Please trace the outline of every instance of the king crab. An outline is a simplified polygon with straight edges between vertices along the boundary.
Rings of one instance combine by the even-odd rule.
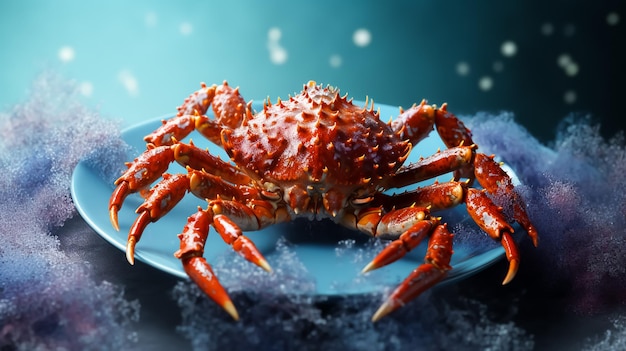
[[[239,93],[225,82],[221,85],[204,85],[188,97],[175,116],[145,138],[148,149],[128,165],[128,170],[118,179],[109,203],[110,220],[115,229],[119,230],[117,214],[128,194],[140,191],[145,195],[145,202],[137,208],[138,216],[129,230],[126,251],[127,260],[133,265],[135,247],[148,223],[158,220],[170,210],[189,192],[208,202],[208,206],[191,215],[180,234],[180,248],[174,255],[181,260],[184,270],[201,289],[235,319],[239,318],[236,308],[203,256],[204,247],[211,225],[225,242],[246,259],[268,271],[270,266],[258,249],[243,233],[301,217],[312,219],[329,218],[337,223],[375,237],[395,238],[362,271],[366,272],[394,262],[428,238],[425,260],[391,293],[372,317],[373,322],[402,306],[444,278],[450,269],[453,236],[442,219],[431,214],[464,203],[471,217],[488,235],[503,246],[509,265],[503,284],[510,282],[518,271],[519,255],[512,235],[513,229],[500,208],[494,204],[488,194],[505,196],[513,206],[512,216],[525,230],[536,246],[538,236],[509,177],[492,157],[477,152],[469,130],[443,105],[439,107],[423,102],[399,113],[398,117],[387,123],[382,122],[372,106],[358,107],[332,87],[324,87],[313,82],[304,85],[302,92],[284,101],[265,102],[262,110],[255,114]],[[429,135],[434,126],[447,149],[403,166],[413,146]],[[212,142],[224,148],[232,162],[227,162],[193,145],[179,142],[195,129]],[[453,181],[425,186],[399,194],[388,195],[385,190],[414,184],[450,172],[454,174]],[[165,174],[174,160],[187,168],[187,174]],[[215,118],[205,115],[212,105]],[[471,187],[475,180],[481,185],[481,190]],[[161,178],[148,192],[144,190]]]

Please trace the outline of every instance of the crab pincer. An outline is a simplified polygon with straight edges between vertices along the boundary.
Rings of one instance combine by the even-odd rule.
[[[162,175],[163,179],[152,188],[149,195],[146,199],[143,204],[138,207],[136,211],[139,215],[131,226],[128,236],[126,251],[126,256],[129,263],[134,265],[134,249],[136,244],[140,239],[145,228],[150,222],[154,222],[161,218],[173,208],[184,196],[189,188],[189,181],[186,174],[179,174],[171,175],[166,173]]]
[[[157,147],[148,143],[147,150],[138,157],[131,163],[127,163],[128,169],[124,174],[115,181],[116,188],[110,198],[109,205],[109,212],[110,220],[115,230],[119,231],[118,214],[126,197],[130,194],[147,188],[167,170],[169,166],[174,160],[174,153],[171,147],[167,146],[161,146]]]
[[[429,243],[425,257],[424,263],[411,272],[407,278],[388,296],[386,300],[372,316],[372,321],[375,322],[409,302],[425,291],[433,286],[443,279],[451,268],[450,263],[452,252],[453,235],[448,230],[446,224],[439,224],[434,229],[430,235]]]

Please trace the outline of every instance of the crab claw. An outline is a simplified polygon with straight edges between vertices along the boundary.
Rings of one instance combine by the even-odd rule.
[[[138,157],[131,163],[127,163],[128,168],[124,174],[115,181],[116,188],[112,194],[109,203],[109,214],[110,220],[114,228],[119,231],[118,214],[126,197],[131,193],[139,191],[146,188],[163,174],[174,160],[174,154],[172,148],[168,146],[164,146],[156,147],[152,144],[148,144],[148,149]]]
[[[109,202],[109,215],[112,225],[116,231],[119,231],[118,214],[123,202],[126,197],[130,192],[129,183],[126,181],[121,181],[117,186],[112,195]]]
[[[502,213],[500,208],[495,205],[487,196],[484,191],[469,188],[466,199],[466,209],[470,215],[482,230],[488,234],[491,238],[500,242],[504,249],[509,263],[508,271],[503,281],[503,285],[507,284],[513,279],[517,272],[519,265],[519,255],[517,247],[511,235],[514,230],[507,222]]]
[[[447,225],[437,225],[431,234],[425,258],[425,262],[410,273],[408,277],[395,289],[387,299],[379,308],[372,317],[372,321],[375,322],[404,305],[415,298],[423,292],[436,284],[445,277],[447,273],[451,268],[449,264],[451,260],[453,236],[447,229]]]
[[[430,233],[438,221],[434,219],[422,220],[414,225],[405,232],[397,239],[393,241],[387,246],[367,265],[362,269],[362,274],[389,264],[394,262],[403,257],[407,253],[419,245],[422,240]]]
[[[391,294],[383,304],[379,308],[372,317],[372,322],[376,322],[388,314],[403,306],[426,290],[438,283],[446,274],[446,270],[440,269],[430,263],[425,263],[416,268]]]
[[[136,243],[140,240],[142,234],[148,224],[153,221],[150,215],[150,211],[143,211],[136,219],[130,229],[128,236],[126,248],[126,257],[128,262],[132,265],[134,265],[134,256]]]
[[[519,255],[517,247],[513,238],[509,232],[503,232],[501,240],[501,244],[504,248],[506,257],[509,262],[509,266],[508,271],[501,285],[507,285],[515,276],[518,270],[519,266]]]
[[[162,217],[172,209],[184,196],[189,188],[189,181],[186,174],[181,174],[171,175],[167,173],[163,175],[163,180],[158,183],[151,189],[149,194],[142,205],[139,206],[136,211],[139,215],[131,227],[128,236],[126,251],[127,259],[130,264],[134,264],[134,249],[136,244],[140,239],[143,232],[148,224],[156,221]]]
[[[182,259],[183,267],[185,271],[194,282],[199,286],[201,290],[226,311],[233,319],[238,320],[239,316],[237,311],[234,305],[226,291],[219,281],[205,258],[197,256],[193,256]]]

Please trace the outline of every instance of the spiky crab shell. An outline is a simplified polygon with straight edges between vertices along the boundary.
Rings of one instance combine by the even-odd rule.
[[[278,185],[298,184],[315,186],[323,183],[325,188],[342,187],[347,192],[359,187],[376,187],[380,180],[394,173],[401,165],[411,148],[410,144],[399,137],[400,133],[393,130],[390,125],[381,121],[377,112],[371,108],[356,106],[336,89],[309,82],[298,95],[274,104],[266,103],[264,109],[234,129],[225,129],[222,135],[224,147],[236,164],[260,180],[274,183]]]

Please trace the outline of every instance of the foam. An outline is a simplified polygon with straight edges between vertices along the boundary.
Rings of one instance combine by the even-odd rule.
[[[122,145],[117,124],[104,119],[78,102],[75,85],[47,72],[35,81],[27,101],[0,115],[0,163],[3,171],[0,178],[0,235],[3,241],[0,250],[0,348],[27,350],[38,349],[85,349],[98,345],[98,349],[120,349],[137,338],[130,325],[138,320],[139,306],[136,301],[128,301],[124,298],[123,288],[106,282],[95,282],[81,255],[69,255],[61,251],[56,229],[76,213],[69,192],[72,171],[79,160],[90,160],[103,177],[111,178],[119,169]]]

